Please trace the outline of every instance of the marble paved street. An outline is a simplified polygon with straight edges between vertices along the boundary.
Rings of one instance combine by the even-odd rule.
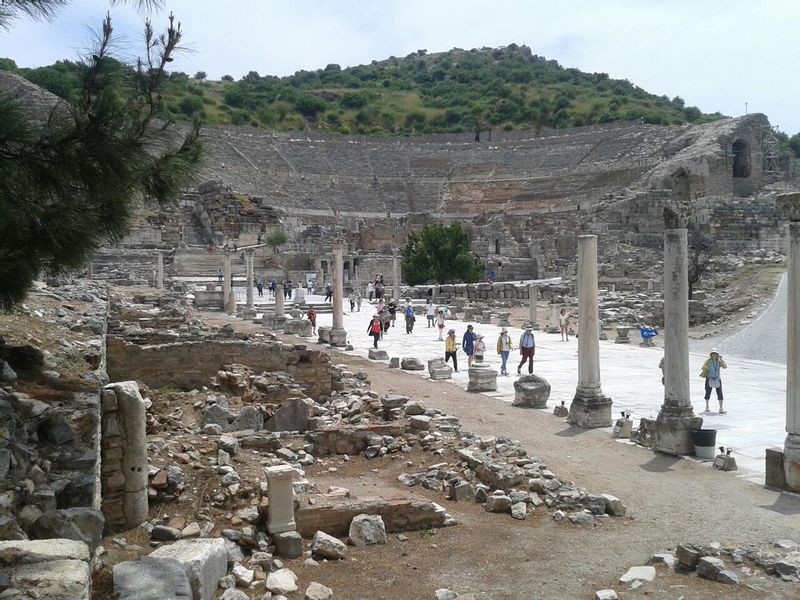
[[[690,357],[692,400],[696,413],[704,417],[704,428],[718,429],[717,444],[732,447],[740,469],[736,476],[764,483],[764,448],[783,445],[785,434],[785,405],[786,365],[754,360],[725,354],[728,367],[723,373],[726,415],[718,415],[715,395],[711,401],[712,413],[705,413],[703,381],[699,376],[701,365],[708,354],[693,352]],[[664,350],[600,341],[601,379],[603,391],[613,399],[612,414],[615,419],[623,409],[631,412],[635,421],[643,417],[655,417],[663,400],[663,390],[659,365]],[[547,412],[563,400],[569,407],[577,385],[577,340],[560,341],[560,335],[535,332],[537,345],[533,371],[548,380],[552,387]],[[406,335],[402,316],[379,344],[390,356],[415,357],[426,363],[428,359],[444,356],[444,342],[439,341],[435,328],[427,328],[426,317],[418,315],[413,334]],[[344,326],[356,354],[366,357],[373,340],[365,333],[374,309],[365,301],[360,312],[349,313],[349,304],[345,303]],[[498,376],[498,391],[490,394],[511,404],[514,396],[513,382],[520,357],[516,349],[522,330],[510,327],[515,348],[509,359],[509,377]],[[484,335],[487,346],[486,360],[499,370],[500,360],[494,349],[500,326],[473,323],[476,332]],[[466,355],[459,351],[459,372],[453,374],[452,382],[465,388],[468,380]],[[467,322],[451,320],[445,330],[455,328],[459,344]],[[318,325],[330,326],[331,314],[319,314]],[[322,296],[312,296],[308,302],[322,304]],[[428,378],[427,370],[414,372]],[[540,318],[545,309],[540,306]]]

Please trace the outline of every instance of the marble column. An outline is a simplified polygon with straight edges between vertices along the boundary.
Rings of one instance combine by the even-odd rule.
[[[285,317],[285,305],[284,286],[281,284],[276,284],[275,295],[275,305],[274,312],[276,317]]]
[[[156,286],[156,288],[160,289],[164,287],[164,269],[163,254],[158,251],[157,258]]]
[[[664,343],[665,347],[664,386],[664,402],[656,419],[654,450],[661,452],[678,455],[695,453],[691,431],[701,429],[703,419],[694,415],[690,393],[689,350],[688,334],[689,326],[688,297],[688,242],[685,220],[676,217],[667,220],[664,238]]]
[[[226,250],[224,254],[224,261],[223,300],[223,309],[229,314],[235,314],[235,296],[232,289],[232,277],[231,256],[230,252]]]
[[[529,293],[529,322],[534,329],[539,329],[537,310],[538,292],[538,286],[534,285],[529,285],[528,289]]]
[[[246,303],[247,309],[254,309],[254,289],[253,278],[254,274],[253,263],[254,257],[252,251],[248,250],[245,255],[246,263],[247,290],[246,297]]]
[[[333,318],[332,327],[330,331],[330,344],[333,346],[342,346],[346,345],[346,337],[347,333],[343,326],[343,305],[344,299],[343,288],[343,246],[341,241],[336,241],[333,247],[333,296],[332,300],[333,310]]]
[[[561,304],[552,303],[549,305],[550,311],[549,318],[546,330],[547,333],[560,333],[560,324],[559,317],[562,306]]]
[[[800,492],[800,375],[798,371],[798,360],[800,360],[800,192],[795,192],[778,195],[776,203],[777,207],[789,221],[788,281],[787,328],[787,371],[786,394],[786,427],[787,434],[784,445],[784,470],[787,486],[794,491]]]
[[[294,517],[294,506],[292,482],[294,469],[289,465],[279,465],[264,468],[268,483],[268,511],[267,530],[272,534],[293,531],[297,528]]]
[[[578,239],[578,289],[580,334],[578,340],[578,384],[568,417],[568,422],[581,427],[611,427],[611,399],[602,393],[600,380],[599,339],[597,250],[597,235],[580,235]]]
[[[393,260],[392,264],[393,274],[393,292],[392,297],[399,302],[400,300],[400,280],[401,276],[400,271],[400,261],[395,248],[393,251]]]

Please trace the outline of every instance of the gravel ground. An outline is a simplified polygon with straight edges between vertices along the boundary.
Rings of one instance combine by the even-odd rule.
[[[690,347],[692,351],[701,352],[707,352],[712,347],[717,347],[723,356],[727,355],[778,363],[786,363],[787,294],[787,275],[783,273],[775,297],[765,310],[752,322],[733,334],[716,335],[702,340],[691,340]]]

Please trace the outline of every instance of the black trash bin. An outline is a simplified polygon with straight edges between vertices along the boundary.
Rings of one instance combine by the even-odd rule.
[[[693,430],[692,435],[695,448],[695,455],[699,458],[713,460],[716,455],[716,438],[717,430],[713,429],[701,429],[699,430]]]

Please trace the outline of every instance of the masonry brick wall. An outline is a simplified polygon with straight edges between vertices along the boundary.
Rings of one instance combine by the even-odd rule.
[[[223,365],[235,363],[247,365],[257,373],[283,371],[292,375],[297,383],[305,387],[307,395],[314,397],[330,394],[332,387],[331,368],[328,355],[320,350],[305,350],[279,342],[264,342],[236,340],[212,340],[144,346],[133,344],[121,339],[109,337],[107,342],[108,364],[108,374],[112,381],[134,380],[143,382],[152,387],[171,387],[186,390],[194,389],[209,384],[210,379]]]

